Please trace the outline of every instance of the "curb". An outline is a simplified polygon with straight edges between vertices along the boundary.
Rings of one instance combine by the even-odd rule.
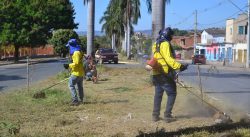
[[[28,60],[31,61],[28,63],[32,64],[43,63],[51,61],[56,61],[60,59],[61,58],[34,58],[36,59],[32,59]],[[0,66],[11,65],[16,65],[27,64],[27,61],[25,60],[19,60],[19,62],[17,63],[15,63],[11,61],[0,61]]]

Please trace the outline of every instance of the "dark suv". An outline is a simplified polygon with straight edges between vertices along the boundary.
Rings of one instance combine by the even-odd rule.
[[[202,64],[206,64],[206,59],[205,55],[201,54],[196,54],[196,56],[195,54],[193,58],[192,56],[192,64],[201,63]]]
[[[116,64],[118,64],[118,55],[113,49],[109,48],[102,48],[98,50],[95,56],[97,57],[99,54],[99,61],[101,61],[101,63],[108,62],[110,63],[113,62]]]

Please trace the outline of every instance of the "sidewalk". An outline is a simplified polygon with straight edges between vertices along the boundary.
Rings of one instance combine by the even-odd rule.
[[[239,70],[246,71],[250,71],[250,68],[246,68],[246,64],[234,62],[235,63],[226,63],[224,64],[223,62],[215,61],[207,61],[207,65],[213,65],[222,69],[233,70]]]
[[[219,69],[228,70],[239,70],[246,71],[250,71],[250,68],[247,68],[245,67],[246,65],[242,63],[228,63],[228,62],[223,65],[223,62],[217,61],[208,61],[207,59],[206,63],[207,64],[203,66],[215,66]],[[191,64],[192,61],[190,60],[179,60],[180,62],[184,62],[190,64]]]
[[[29,62],[30,64],[34,64],[42,62],[57,60],[61,57],[52,56],[54,57],[49,56],[51,57],[46,57],[42,56],[44,57],[39,57],[29,58]],[[13,59],[7,60],[9,59],[4,60],[0,60],[0,66],[6,65],[19,64],[27,64],[27,59],[23,58],[19,60],[18,63],[14,63],[14,60]]]

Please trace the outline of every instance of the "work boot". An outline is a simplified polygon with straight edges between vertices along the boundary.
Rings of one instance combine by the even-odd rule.
[[[84,104],[83,100],[81,100],[77,103],[81,104]]]
[[[167,124],[168,123],[175,121],[176,121],[176,118],[174,116],[170,115],[166,116],[165,115],[164,120]]]
[[[79,104],[79,102],[77,101],[72,101],[71,104],[71,106],[78,106]]]
[[[160,117],[158,116],[152,116],[152,121],[155,122],[159,121],[160,119]]]

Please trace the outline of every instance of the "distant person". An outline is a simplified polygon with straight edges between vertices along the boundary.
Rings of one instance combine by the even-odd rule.
[[[68,64],[64,64],[65,69],[70,69],[71,73],[69,80],[69,88],[71,92],[72,100],[71,105],[77,105],[82,102],[83,102],[84,95],[83,86],[83,77],[85,73],[84,74],[83,59],[83,54],[81,50],[81,48],[77,43],[76,39],[71,39],[67,42],[69,43],[65,46],[69,47],[70,53],[70,54],[72,57],[72,63]],[[78,92],[78,96],[77,94],[75,86],[77,86]],[[79,99],[78,97],[79,94]]]
[[[92,58],[94,57],[88,56],[87,57],[84,64],[85,70],[86,75],[85,73],[86,80],[90,81],[91,80],[94,82],[92,83],[97,83],[97,74],[96,63],[94,59]]]
[[[156,122],[156,121],[160,120],[160,113],[162,98],[164,91],[165,91],[168,97],[167,100],[166,108],[164,114],[164,121],[168,123],[169,122],[174,121],[175,119],[172,115],[172,111],[175,101],[177,92],[176,91],[176,83],[175,78],[176,74],[175,70],[178,70],[183,71],[187,69],[187,65],[182,64],[178,62],[175,60],[175,56],[173,48],[170,42],[172,39],[173,33],[172,29],[169,27],[160,31],[156,42],[153,44],[152,49],[152,54],[159,64],[160,67],[156,69],[153,68],[153,75],[152,80],[155,87],[154,103],[152,116],[152,120]]]

